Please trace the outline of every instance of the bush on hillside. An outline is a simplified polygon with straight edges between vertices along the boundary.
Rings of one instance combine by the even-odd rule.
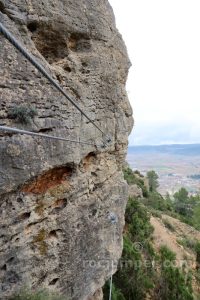
[[[159,285],[156,295],[157,293],[157,299],[160,300],[178,300],[176,299],[185,300],[192,300],[194,299],[193,295],[192,284],[192,278],[190,273],[186,273],[185,271],[180,269],[175,266],[175,262],[176,256],[168,247],[164,246],[163,245],[160,249],[161,276],[160,277]]]

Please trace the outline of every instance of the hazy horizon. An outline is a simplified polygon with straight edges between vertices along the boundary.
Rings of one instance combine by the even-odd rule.
[[[127,46],[129,56],[132,63],[127,84],[127,91],[134,112],[135,126],[129,140],[131,145],[168,144],[181,144],[200,143],[200,124],[199,120],[200,102],[200,41],[198,38],[200,30],[200,20],[199,16],[200,4],[198,0],[189,1],[185,0],[169,0],[164,2],[159,0],[143,0],[137,1],[133,0],[109,0],[114,10],[117,26]]]
[[[199,145],[200,147],[200,143],[178,143],[164,144],[160,143],[162,144],[138,144],[140,145],[136,144],[132,144],[132,146],[130,143],[128,147],[149,147],[164,146],[177,146],[181,145],[179,146],[183,145],[181,146],[188,145]]]

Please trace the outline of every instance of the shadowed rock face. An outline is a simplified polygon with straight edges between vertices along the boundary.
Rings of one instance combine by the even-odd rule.
[[[37,59],[101,128],[112,137],[112,143],[104,149],[98,146],[102,141],[102,135],[60,94],[6,41],[4,37],[0,36],[0,125],[4,125],[79,140],[83,140],[96,144],[93,146],[54,141],[13,134],[0,132],[0,299],[6,299],[19,289],[29,285],[32,289],[48,288],[74,300],[101,298],[101,287],[112,272],[111,260],[117,261],[121,255],[122,245],[122,233],[124,222],[124,211],[127,199],[127,188],[121,172],[127,148],[127,138],[132,126],[132,112],[126,95],[125,86],[128,71],[130,64],[122,38],[116,29],[112,10],[107,0],[40,0],[0,0],[0,20]],[[10,111],[22,106],[34,107],[38,114],[26,124],[21,124],[18,119],[10,118]],[[118,222],[114,225],[109,218],[111,212],[116,214]]]

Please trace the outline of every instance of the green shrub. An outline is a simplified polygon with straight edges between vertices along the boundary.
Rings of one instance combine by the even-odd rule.
[[[200,230],[200,202],[194,207],[193,216],[193,223],[194,227],[198,230]]]
[[[46,291],[41,291],[33,292],[26,290],[22,290],[24,291],[21,291],[17,294],[12,296],[9,300],[67,300],[67,299],[61,296],[57,296],[49,293]]]
[[[174,226],[168,221],[170,220],[164,219],[163,218],[163,223],[167,229],[168,229],[173,232],[175,232],[176,231]]]
[[[141,300],[145,299],[145,296],[148,291],[154,287],[152,272],[153,272],[153,261],[155,254],[153,248],[151,244],[151,235],[153,231],[153,228],[150,223],[150,215],[145,207],[141,204],[139,200],[130,197],[127,206],[125,215],[127,231],[124,237],[124,243],[123,250],[120,267],[116,274],[113,277],[113,281],[115,288],[113,293],[115,294],[115,298],[112,299],[121,300],[129,300],[127,299]],[[108,299],[108,290],[104,290],[104,295],[105,299]],[[144,256],[149,263],[146,266]]]
[[[155,171],[153,170],[147,172],[147,177],[148,179],[150,192],[156,192],[158,187],[159,187],[158,178],[159,178]]]
[[[160,247],[160,254],[161,262],[169,261],[170,262],[174,262],[176,258],[176,257],[175,253],[171,251],[168,247],[163,245],[163,246]]]
[[[178,268],[174,265],[175,260],[176,256],[168,247],[164,246],[163,245],[160,249],[161,277],[160,275],[159,290],[157,299],[162,300],[178,300],[176,299],[185,300],[192,300],[194,299],[193,295],[192,284],[192,278],[190,273],[186,273],[185,271]]]
[[[33,118],[37,115],[36,109],[32,107],[24,106],[15,106],[9,111],[8,115],[11,119],[15,119],[18,122],[22,124],[29,124]]]
[[[200,242],[197,242],[195,246],[196,256],[197,269],[200,271]]]
[[[140,171],[139,170],[135,170],[134,173],[135,174],[143,178],[144,178],[144,175],[140,173]]]
[[[159,193],[155,191],[156,192],[150,192],[147,198],[144,200],[144,204],[149,207],[154,209],[155,210],[160,211],[167,212],[172,210],[171,205],[171,203],[169,203],[169,200],[167,200]]]
[[[113,282],[112,289],[112,300],[126,300],[126,297],[125,299],[121,291],[116,287],[114,283]],[[108,296],[110,292],[110,281],[107,281],[103,289],[104,296],[105,295],[107,295]],[[108,297],[105,298],[108,299]]]
[[[157,218],[158,218],[162,219],[162,215],[161,212],[154,209],[150,209],[150,211],[152,215],[153,216]]]
[[[144,300],[148,294],[153,295],[152,298],[156,300],[193,300],[192,281],[190,274],[188,274],[183,270],[176,267],[175,264],[176,255],[169,249],[165,246],[161,246],[159,254],[156,254],[151,242],[153,230],[153,228],[150,223],[150,215],[144,205],[137,199],[133,198],[129,198],[125,215],[126,225],[126,229],[124,237],[124,243],[122,256],[120,265],[117,272],[113,277],[114,288],[112,294],[114,300],[128,300],[132,299],[137,300]],[[109,291],[108,286],[104,288],[104,299],[108,299],[109,295]],[[158,268],[154,268],[154,263],[155,261]]]
[[[150,237],[153,232],[153,227],[150,223],[150,215],[145,207],[138,200],[133,198],[129,198],[129,199],[126,210],[125,216],[125,220],[129,227],[129,233],[133,242],[141,242],[145,241]]]
[[[188,248],[194,251],[196,250],[196,245],[197,243],[195,239],[190,239],[187,237],[183,237],[185,238],[179,239],[176,241],[181,245],[186,248]]]

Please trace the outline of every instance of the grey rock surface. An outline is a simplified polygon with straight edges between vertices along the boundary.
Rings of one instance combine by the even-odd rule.
[[[49,84],[29,62],[6,41],[4,37],[0,35],[0,125],[12,127],[79,140],[91,142],[94,146],[76,144],[49,140],[22,135],[0,132],[0,299],[6,299],[20,289],[28,286],[33,289],[47,288],[63,295],[68,299],[101,299],[102,295],[100,289],[116,267],[112,270],[111,261],[117,262],[121,255],[122,247],[122,234],[124,223],[124,212],[128,195],[127,186],[123,179],[122,168],[127,148],[127,139],[133,125],[132,112],[125,89],[125,85],[130,64],[124,43],[116,28],[113,12],[107,0],[8,0],[4,1],[0,0],[0,20],[11,32],[37,59],[90,117],[99,126],[113,138],[111,144],[105,148],[98,147],[102,142],[102,136],[70,103]],[[22,107],[34,108],[37,114],[27,122],[13,116],[13,111]],[[116,214],[118,222],[114,225],[109,218],[110,211]]]
[[[128,193],[129,197],[135,197],[142,198],[143,196],[142,189],[135,184],[131,185],[129,185],[128,188]]]

